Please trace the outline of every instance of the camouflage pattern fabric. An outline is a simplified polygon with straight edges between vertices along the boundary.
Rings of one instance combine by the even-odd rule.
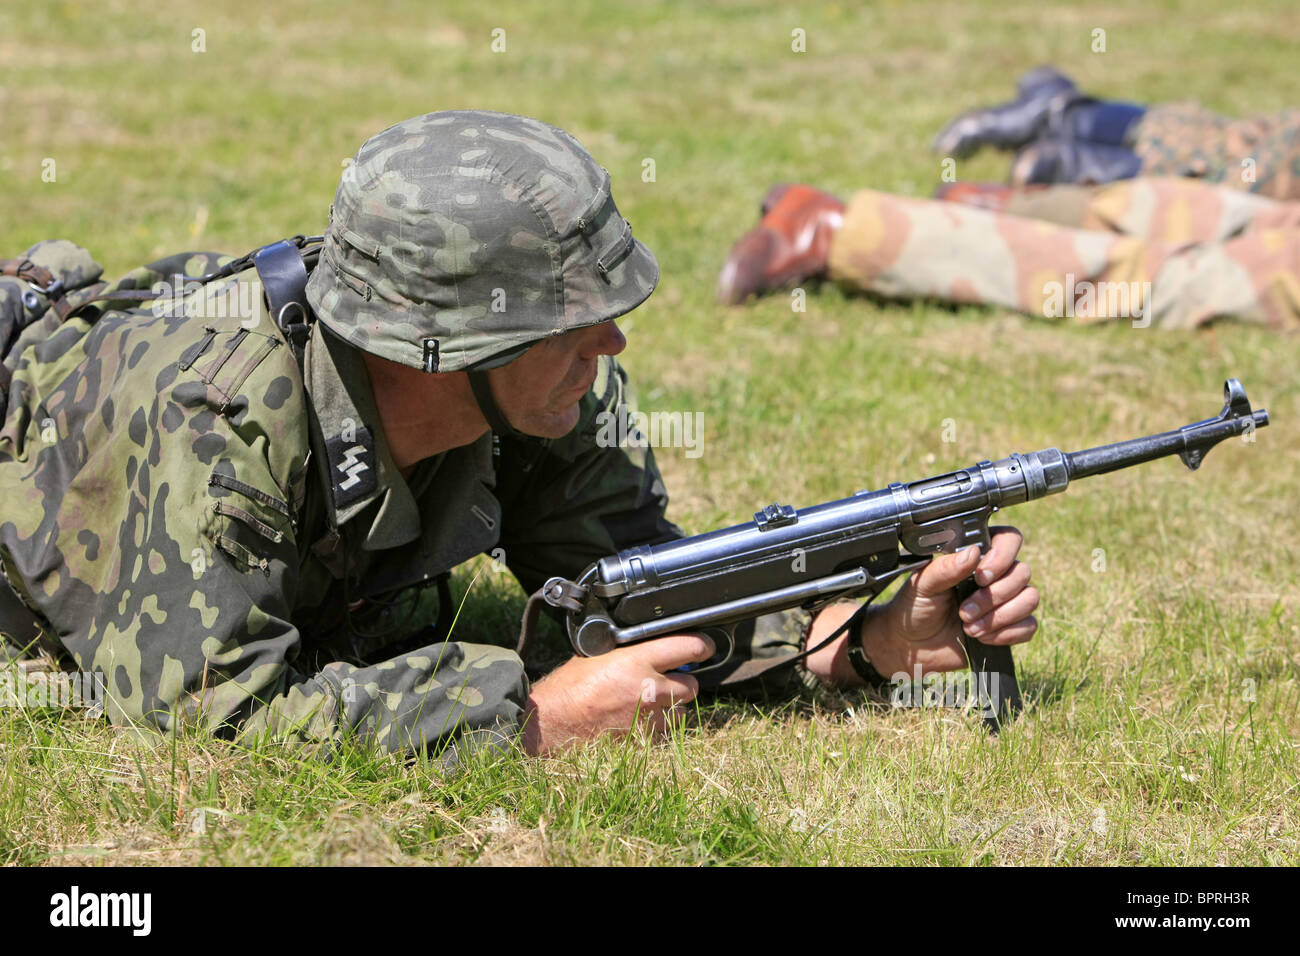
[[[86,296],[75,293],[89,286],[99,278],[103,271],[86,250],[66,240],[47,240],[37,243],[21,256],[45,268],[72,293],[71,299],[74,304]],[[7,356],[22,329],[35,320],[48,308],[50,298],[32,289],[26,282],[11,276],[0,276],[0,358]]]
[[[1216,186],[1194,179],[1163,177],[1141,177],[1099,186],[1054,186],[1017,190],[1006,203],[1004,213],[1086,230],[1099,230],[1176,244],[1224,241],[1251,231],[1278,230],[1300,230],[1300,201],[1275,201],[1259,195]]]
[[[15,276],[0,276],[0,421],[4,419],[9,382],[18,350],[16,344],[24,329],[35,323],[40,323],[50,305],[50,297]],[[62,283],[66,291],[65,300],[70,307],[79,304],[100,288],[94,284],[102,273],[102,267],[82,248],[65,240],[46,240],[31,247],[21,257],[47,269],[55,280]],[[58,321],[54,315],[44,321],[45,330]]]
[[[510,356],[536,340],[605,321],[632,310],[653,292],[659,269],[652,253],[636,239],[612,199],[609,174],[566,132],[531,118],[481,111],[447,111],[417,117],[391,127],[364,143],[342,177],[331,211],[321,259],[307,287],[308,299],[321,322],[351,345],[390,360],[427,371],[451,371],[486,366],[495,356]]]
[[[411,647],[421,635],[406,596],[485,548],[504,547],[506,562],[529,590],[551,574],[578,575],[589,562],[621,548],[681,534],[664,517],[666,494],[649,449],[597,446],[598,413],[629,414],[636,406],[620,366],[604,358],[573,433],[560,440],[502,440],[495,455],[491,436],[420,463],[406,480],[392,465],[359,355],[316,324],[300,371],[249,274],[130,309],[87,308],[62,325],[37,322],[24,328],[14,354],[9,409],[0,432],[0,562],[14,601],[34,612],[42,627],[42,648],[83,671],[102,671],[107,680],[106,711],[111,720],[168,730],[190,720],[222,735],[323,742],[349,734],[396,752],[427,746],[453,760],[459,748],[504,740],[519,731],[529,687],[520,658],[501,647],[454,641]],[[185,253],[135,270],[112,287],[146,290],[179,274],[198,276],[229,260],[209,253]]]
[[[1178,243],[1092,230],[1076,229],[962,205],[862,190],[853,197],[830,247],[830,277],[860,291],[890,298],[930,298],[956,303],[985,303],[1039,315],[1070,315],[1084,322],[1121,317],[1168,328],[1190,328],[1221,317],[1233,317],[1277,329],[1300,330],[1300,231],[1289,229],[1255,229],[1222,242]],[[1121,290],[1124,296],[1101,294]]]
[[[1176,103],[1150,107],[1134,129],[1133,149],[1142,161],[1142,175],[1192,177],[1280,200],[1300,200],[1300,110],[1292,109],[1236,120],[1214,113],[1194,103]]]

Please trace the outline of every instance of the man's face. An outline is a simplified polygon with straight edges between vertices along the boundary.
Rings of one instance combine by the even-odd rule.
[[[520,432],[538,437],[559,438],[569,433],[577,423],[579,415],[578,403],[589,389],[596,376],[599,355],[618,355],[626,347],[626,340],[614,321],[606,322],[542,340],[513,362],[488,372],[496,402],[508,421]]]

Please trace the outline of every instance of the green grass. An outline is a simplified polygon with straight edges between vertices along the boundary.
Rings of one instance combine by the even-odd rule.
[[[1053,61],[1095,93],[1150,102],[1189,97],[1234,114],[1288,107],[1300,12],[1291,3],[1108,3],[1060,9],[999,3],[721,4],[381,4],[287,3],[133,5],[121,2],[9,5],[0,14],[4,141],[0,154],[0,254],[15,255],[42,237],[67,236],[90,248],[113,274],[181,247],[240,252],[288,234],[320,231],[343,162],[367,136],[412,114],[458,106],[529,113],[572,131],[611,172],[619,204],[664,269],[657,295],[622,323],[643,408],[705,412],[704,456],[661,450],[675,520],[693,532],[736,521],[774,498],[801,505],[1049,444],[1071,449],[1180,425],[1216,412],[1221,379],[1236,374],[1274,419],[1253,444],[1228,443],[1194,475],[1172,460],[1082,483],[1063,496],[1013,511],[1044,598],[1039,636],[1017,654],[1030,711],[995,741],[951,711],[891,712],[854,697],[815,707],[714,704],[665,745],[604,741],[546,762],[482,755],[457,772],[347,750],[333,758],[266,749],[251,753],[193,735],[146,742],[93,722],[33,710],[0,712],[0,861],[11,863],[561,863],[1292,864],[1300,863],[1298,485],[1300,406],[1295,341],[1231,323],[1192,334],[1043,322],[995,311],[875,303],[822,288],[799,315],[780,296],[739,311],[716,308],[711,289],[722,259],[772,182],[802,179],[846,195],[861,186],[928,195],[941,173],[928,140],[955,111],[1005,98],[1017,72]],[[459,628],[468,639],[509,641],[522,599],[506,576],[480,575]],[[1006,158],[984,154],[958,166],[962,178],[1002,178]],[[1092,29],[1107,30],[1107,53],[1090,53]],[[790,52],[793,28],[807,31],[807,54]],[[490,52],[492,28],[506,29],[507,52]],[[205,29],[206,53],[190,52],[193,29]],[[55,159],[57,181],[41,182],[42,159]],[[643,159],[655,159],[655,182],[642,182]],[[945,419],[954,420],[956,442],[940,440]]]

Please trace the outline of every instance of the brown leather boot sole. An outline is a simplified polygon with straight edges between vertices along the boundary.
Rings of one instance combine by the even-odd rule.
[[[844,204],[832,195],[802,184],[779,184],[769,191],[762,204],[762,220],[733,246],[719,276],[717,294],[719,301],[734,305],[754,296],[811,279],[824,277],[827,270],[831,238],[842,223]]]

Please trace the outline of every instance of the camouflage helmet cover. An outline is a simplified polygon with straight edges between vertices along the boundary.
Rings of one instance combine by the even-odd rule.
[[[510,361],[540,339],[615,318],[643,303],[657,284],[658,266],[653,254],[635,238],[612,200],[609,175],[570,134],[535,119],[484,111],[448,111],[428,114],[399,123],[366,141],[343,174],[333,205],[319,263],[308,281],[307,297],[322,324],[353,346],[392,361],[433,372],[488,368]]]

